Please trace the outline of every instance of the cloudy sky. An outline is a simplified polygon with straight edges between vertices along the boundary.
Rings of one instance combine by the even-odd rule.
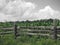
[[[9,21],[17,21],[30,20],[34,20],[47,19],[51,19],[49,18],[56,19],[54,18],[59,19],[60,19],[60,0],[0,0],[0,22]]]
[[[43,8],[48,5],[52,7],[52,8],[56,10],[60,10],[60,6],[59,3],[60,5],[60,0],[26,0],[26,1],[30,2],[29,1],[34,3],[38,5],[40,7],[38,8]]]

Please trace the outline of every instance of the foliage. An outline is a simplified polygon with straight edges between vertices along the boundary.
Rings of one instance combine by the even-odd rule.
[[[33,36],[33,37],[26,36],[22,36],[21,38],[14,39],[13,36],[7,37],[9,36],[7,36],[2,37],[4,36],[0,37],[0,45],[57,45],[55,44],[60,45],[60,41],[59,39],[56,43],[55,40],[42,38],[38,38]]]
[[[10,35],[5,35],[1,36],[0,34],[0,45],[60,45],[60,40],[55,41],[55,40],[45,38],[45,37],[32,36],[28,36],[24,35],[25,36],[20,36],[20,38],[14,39],[14,35],[12,34]],[[42,20],[32,21],[23,21],[21,22],[17,21],[16,24],[20,26],[49,26],[53,24],[53,20],[51,19],[48,20],[44,19],[46,20]],[[0,22],[0,27],[10,27],[14,26],[14,22]],[[60,25],[60,21],[58,19],[57,22],[56,22],[58,26]],[[1,33],[1,29],[0,31]]]
[[[41,20],[31,21],[23,21],[19,22],[21,21],[16,21],[16,24],[19,26],[49,26],[53,25],[53,19],[48,19],[50,20],[46,19],[45,20]],[[14,22],[0,22],[0,26],[6,27],[10,27],[14,26]],[[60,25],[60,20],[55,19],[57,20],[56,23],[59,27]]]

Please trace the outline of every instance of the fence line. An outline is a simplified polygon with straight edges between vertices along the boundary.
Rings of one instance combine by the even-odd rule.
[[[39,36],[48,36],[48,37],[51,37],[52,39],[57,39],[58,37],[60,37],[60,26],[55,27],[55,26],[35,26],[33,27],[33,26],[30,26],[30,27],[25,27],[25,26],[22,26],[20,27],[20,26],[14,25],[14,27],[10,27],[10,28],[4,28],[2,27],[2,28],[0,28],[0,30],[2,30],[6,32],[0,32],[0,35],[10,34],[10,33],[14,33],[15,36],[15,40],[18,36],[22,34],[25,35],[26,34],[26,35],[37,35],[38,36],[39,35]],[[7,31],[7,32],[6,31]],[[9,32],[8,32],[9,31]]]

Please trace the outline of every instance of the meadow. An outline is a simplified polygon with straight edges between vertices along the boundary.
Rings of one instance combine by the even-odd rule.
[[[30,36],[32,37],[24,35],[19,37],[16,39],[14,38],[14,34],[8,34],[6,35],[0,35],[0,45],[60,45],[60,40],[54,40],[46,37],[34,36]],[[53,24],[53,20],[51,19],[49,20],[42,20],[38,21],[40,20],[34,21],[30,21],[26,20],[28,21],[24,21],[20,22],[18,21],[15,23],[19,26],[49,26]],[[14,26],[14,22],[0,22],[0,27],[10,27]],[[58,27],[59,25],[60,27],[60,21],[58,19],[56,23]],[[1,33],[1,29],[0,31]]]
[[[25,36],[19,37],[21,38],[14,39],[14,36],[10,35],[9,36],[5,35],[5,36],[0,37],[0,45],[60,45],[60,40],[55,41],[55,40],[43,38],[39,38],[32,36],[34,37]]]

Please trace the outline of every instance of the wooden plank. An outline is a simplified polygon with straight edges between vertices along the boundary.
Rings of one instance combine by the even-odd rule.
[[[56,31],[60,31],[59,29]]]
[[[55,26],[27,26],[29,27],[25,26],[21,26],[20,28],[30,28],[28,27],[33,28],[51,28]],[[57,26],[57,28],[60,28],[60,26]]]
[[[59,34],[58,34],[57,35],[59,38],[60,36]]]
[[[36,35],[45,36],[49,36],[49,34],[41,34],[31,33],[27,33],[27,35]]]
[[[60,35],[58,33],[57,35],[57,39],[60,40]]]
[[[31,26],[28,27],[24,26],[20,26],[22,27],[18,26],[19,28],[17,29],[40,29],[42,28],[45,29],[43,28],[50,29],[54,26],[33,26],[35,27]],[[4,27],[0,28],[0,29],[5,30],[13,30],[14,28],[15,27],[5,28]],[[58,29],[60,29],[60,26],[57,26]]]
[[[18,28],[51,28],[55,26],[20,26],[22,27],[18,26]],[[2,28],[6,29],[10,29],[14,27],[7,28],[1,27]],[[60,28],[60,26],[57,26],[57,28]]]
[[[51,30],[20,30],[23,31],[40,31],[45,32],[49,32]]]
[[[28,27],[22,26],[19,28],[27,28],[32,29],[36,28],[34,29],[39,28],[39,29],[42,28],[51,28],[51,26],[33,26],[35,27],[31,26]]]
[[[21,26],[20,29],[47,29],[51,30],[52,27],[55,27],[53,26],[33,26],[35,27],[31,26],[27,27],[25,26]]]
[[[2,30],[13,30],[15,28],[0,28]]]
[[[0,35],[2,35],[14,33],[15,32],[12,31],[8,32],[0,32]]]
[[[18,35],[30,35],[34,36],[32,35],[41,36],[51,36],[49,34],[45,34],[37,33],[18,33]]]
[[[47,33],[48,32],[49,34],[50,30],[20,30],[23,34],[23,32],[27,32],[38,33],[44,33],[42,32],[46,33],[45,32]]]

